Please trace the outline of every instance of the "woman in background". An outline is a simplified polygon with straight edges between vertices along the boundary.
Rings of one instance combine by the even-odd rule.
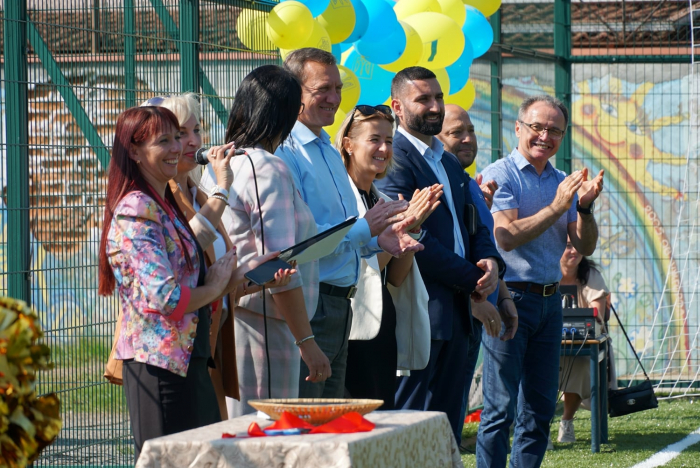
[[[368,259],[362,258],[357,292],[352,302],[353,316],[350,335],[345,383],[347,392],[354,398],[382,399],[384,403],[380,410],[393,410],[398,358],[397,345],[397,321],[408,317],[398,317],[394,302],[387,286],[401,287],[412,269],[415,281],[410,287],[417,289],[413,293],[414,302],[419,302],[420,292],[424,292],[424,303],[420,304],[427,315],[427,294],[412,252],[396,259],[387,253],[381,253]],[[380,198],[391,200],[377,190],[372,181],[384,177],[391,168],[393,161],[393,149],[394,119],[388,106],[357,105],[347,116],[336,135],[335,144],[343,159],[357,199],[359,216],[362,216],[376,204]],[[406,217],[416,216],[416,222],[407,230],[416,240],[421,238],[421,225],[439,204],[438,200],[442,193],[442,185],[437,185],[420,191],[416,190],[408,210],[404,213]]]
[[[201,167],[194,160],[195,152],[202,147],[201,113],[200,103],[193,92],[181,95],[151,98],[143,104],[160,106],[171,110],[179,121],[180,139],[183,149],[177,168],[177,175],[169,181],[169,185],[178,206],[187,219],[205,254],[205,260],[208,267],[234,248],[221,221],[222,216],[231,216],[227,211],[229,190],[234,177],[229,165],[232,151],[227,156],[223,153],[233,145],[214,147],[209,150],[209,160],[215,174],[217,184],[213,189],[210,196],[198,188],[191,174]],[[210,347],[212,352],[213,364],[208,368],[213,382],[222,419],[227,419],[225,397],[239,399],[239,389],[235,353],[234,320],[230,312],[235,300],[235,292],[224,296],[223,300],[212,304],[212,317],[210,335]]]
[[[598,313],[596,318],[602,325],[604,333],[605,331],[602,317],[607,316],[607,300],[610,293],[600,272],[596,269],[596,265],[592,260],[581,255],[569,240],[560,261],[562,276],[560,285],[577,285],[577,305],[581,308],[597,308]],[[560,363],[559,391],[564,393],[564,409],[557,438],[558,442],[567,443],[576,442],[573,424],[573,418],[582,401],[590,397],[590,359],[585,356],[576,357],[570,356],[561,356]]]
[[[234,289],[243,281],[244,272],[275,256],[274,252],[237,269],[234,249],[227,253],[205,273],[201,248],[184,215],[177,205],[168,184],[176,174],[182,149],[178,119],[167,109],[156,107],[139,107],[126,110],[118,118],[108,176],[108,186],[99,254],[99,293],[106,296],[118,291],[122,314],[115,358],[124,361],[123,381],[135,442],[137,459],[145,440],[214,423],[221,419],[207,365],[209,357],[209,303]]]
[[[226,141],[246,151],[248,155],[233,158],[231,165],[235,174],[230,201],[233,219],[226,227],[242,261],[272,250],[283,250],[316,234],[316,226],[312,213],[302,198],[285,163],[273,154],[278,145],[287,138],[295,123],[301,107],[301,88],[295,77],[278,66],[266,65],[253,70],[242,82],[237,91],[227,124]],[[264,398],[298,398],[300,355],[311,371],[307,379],[316,382],[330,377],[330,363],[315,341],[309,322],[315,311],[318,297],[318,261],[312,261],[298,266],[298,271],[286,286],[266,288],[264,295],[258,294],[242,296],[235,310],[235,334],[241,398],[240,402],[227,399],[230,418],[255,411],[246,403],[251,399]],[[268,356],[271,368],[268,375]]]

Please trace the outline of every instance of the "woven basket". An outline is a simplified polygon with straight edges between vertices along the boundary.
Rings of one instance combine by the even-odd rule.
[[[268,415],[272,420],[278,420],[284,411],[288,412],[313,425],[323,424],[350,412],[357,412],[362,415],[368,414],[383,404],[383,400],[365,399],[334,399],[312,398],[301,398],[297,399],[264,399],[247,401],[252,407]]]

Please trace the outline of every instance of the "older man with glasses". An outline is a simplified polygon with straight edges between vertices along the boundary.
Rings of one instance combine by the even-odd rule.
[[[498,250],[508,266],[504,279],[512,296],[504,300],[512,300],[517,308],[519,323],[514,339],[506,341],[483,334],[482,339],[484,354],[483,379],[484,409],[477,442],[477,467],[504,467],[506,463],[510,426],[515,418],[516,426],[509,466],[539,467],[547,447],[550,423],[554,414],[557,394],[562,321],[562,303],[558,287],[561,276],[559,260],[566,246],[567,234],[578,251],[585,255],[593,254],[599,235],[593,214],[594,202],[603,188],[603,171],[589,181],[587,169],[575,171],[569,176],[553,167],[549,161],[558,151],[568,125],[568,110],[558,99],[543,95],[528,98],[521,104],[515,126],[518,145],[510,155],[488,166],[482,173],[485,180],[494,180],[498,185],[491,210],[494,220],[494,231]]]

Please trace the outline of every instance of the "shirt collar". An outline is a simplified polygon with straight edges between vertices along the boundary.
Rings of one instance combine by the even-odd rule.
[[[512,151],[511,155],[515,163],[517,168],[521,171],[526,167],[530,166],[536,173],[536,170],[532,164],[521,154],[517,148]],[[553,169],[551,164],[548,160],[547,162],[541,176],[547,176]]]
[[[314,141],[318,138],[324,144],[330,145],[330,138],[326,131],[322,129],[320,136],[317,136],[307,127],[304,124],[297,120],[294,126],[290,135],[296,141],[303,146]]]
[[[432,142],[430,147],[420,140],[406,131],[403,127],[399,126],[398,131],[408,139],[425,159],[429,158],[440,162],[444,151],[444,145],[435,137],[432,138]],[[432,154],[426,157],[426,154],[428,149],[430,149]]]

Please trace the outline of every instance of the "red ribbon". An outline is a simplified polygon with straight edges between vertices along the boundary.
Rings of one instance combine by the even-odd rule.
[[[466,416],[464,421],[465,423],[469,423],[480,422],[481,420],[481,416],[482,410],[478,410]]]
[[[310,434],[327,433],[346,433],[367,432],[375,429],[375,424],[367,420],[357,412],[351,412],[337,418],[325,424],[316,427],[288,412],[284,412],[279,420],[266,428],[266,430],[301,429],[309,430]],[[267,435],[256,422],[252,422],[248,429],[248,437],[265,437]],[[236,437],[229,434],[222,434],[223,438]]]

